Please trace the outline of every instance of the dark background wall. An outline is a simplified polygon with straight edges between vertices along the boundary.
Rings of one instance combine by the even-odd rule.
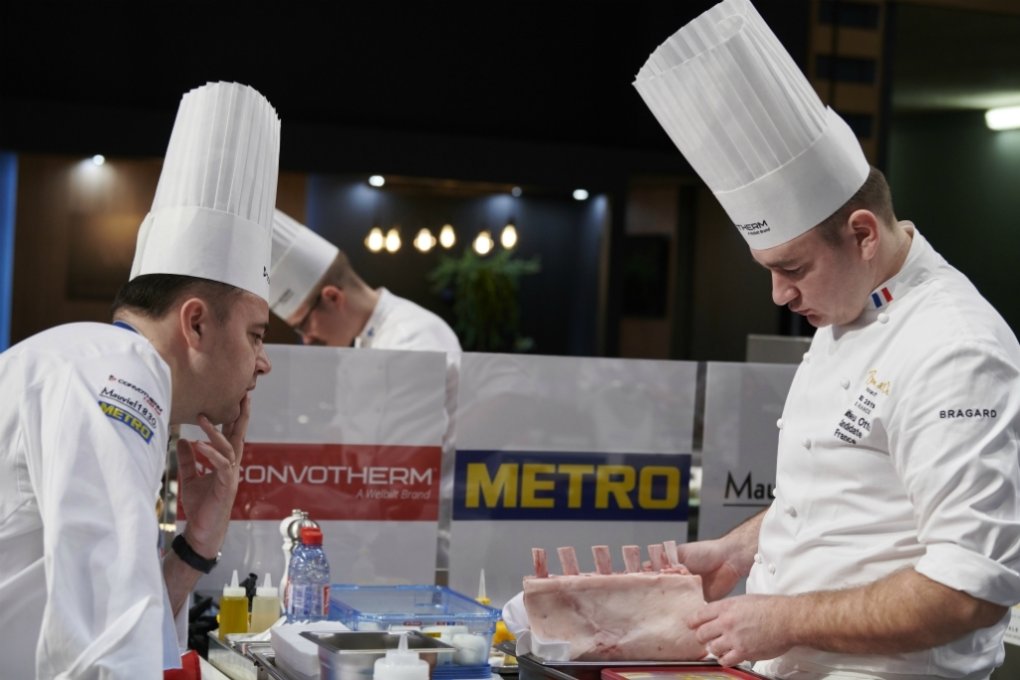
[[[306,213],[308,226],[343,249],[360,275],[372,286],[383,286],[452,320],[450,300],[432,290],[427,278],[444,256],[458,257],[480,231],[487,228],[498,241],[500,231],[512,218],[520,238],[514,254],[523,259],[539,258],[541,271],[523,278],[520,293],[522,334],[534,340],[533,352],[545,354],[591,355],[597,354],[596,310],[599,306],[599,250],[604,240],[608,199],[600,194],[579,203],[565,191],[515,197],[507,193],[488,193],[474,196],[452,195],[437,184],[421,182],[401,186],[399,179],[381,188],[370,187],[362,176],[315,175],[309,179]],[[447,222],[453,225],[459,240],[448,253],[439,246],[427,253],[418,252],[410,242],[423,226],[435,234]],[[378,224],[385,231],[395,226],[400,230],[404,246],[396,253],[371,253],[363,243],[371,227]]]
[[[992,132],[985,125],[983,116],[979,111],[897,116],[891,129],[888,173],[898,217],[914,221],[920,231],[947,260],[969,277],[1016,332],[1020,329],[1020,268],[1017,263],[1020,252],[1020,130]]]

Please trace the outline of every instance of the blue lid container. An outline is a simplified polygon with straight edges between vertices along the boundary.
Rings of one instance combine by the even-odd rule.
[[[395,627],[424,629],[434,626],[464,626],[468,633],[482,638],[486,647],[490,646],[496,623],[502,614],[500,610],[481,604],[470,597],[445,587],[430,585],[368,585],[332,584],[330,594],[329,619],[342,622],[353,630],[388,631]]]

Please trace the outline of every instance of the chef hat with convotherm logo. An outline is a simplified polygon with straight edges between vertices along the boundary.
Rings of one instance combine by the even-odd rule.
[[[857,139],[844,120],[824,105],[780,42],[748,0],[724,0],[680,29],[651,54],[633,83],[649,108],[693,168],[713,192],[752,249],[772,248],[803,234],[833,214],[864,184],[870,168]]]
[[[336,246],[281,211],[277,209],[273,218],[270,297],[269,301],[271,310],[282,319],[287,320],[298,311],[303,301],[307,299],[333,262],[339,250]]]
[[[219,82],[206,84],[185,94],[180,104],[150,212],[141,225],[130,279],[147,274],[178,274],[222,282],[250,292],[268,301],[272,214],[276,200],[279,160],[280,122],[276,112],[265,97],[247,85]]]

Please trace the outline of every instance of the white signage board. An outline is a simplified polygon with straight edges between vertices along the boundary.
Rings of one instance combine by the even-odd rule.
[[[685,540],[696,381],[696,363],[469,353],[462,356],[456,418],[456,457],[450,544],[450,587],[473,596],[477,591],[480,572],[485,569],[487,594],[498,607],[520,590],[522,578],[532,572],[531,547],[543,547],[553,555],[558,546],[575,545],[582,570],[593,569],[589,546],[602,543],[612,546],[617,569],[623,569],[619,546]],[[550,570],[559,571],[552,556]]]
[[[706,368],[704,421],[702,451],[702,481],[699,498],[698,540],[717,538],[770,505],[775,481],[779,421],[797,366],[784,364],[709,363]]]
[[[218,591],[236,568],[240,576],[270,572],[277,582],[285,565],[279,524],[295,508],[306,510],[321,525],[333,583],[379,583],[425,584],[434,582],[442,441],[448,420],[445,412],[446,362],[443,353],[271,345],[267,348],[273,371],[260,378],[252,397],[253,412],[248,430],[240,486],[220,564],[198,583],[198,591]],[[189,425],[181,432],[185,438],[205,438],[200,429]]]

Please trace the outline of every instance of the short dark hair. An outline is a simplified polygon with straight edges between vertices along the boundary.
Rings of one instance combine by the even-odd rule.
[[[871,167],[869,174],[861,188],[833,214],[816,227],[823,240],[833,247],[842,243],[843,229],[853,211],[864,209],[871,211],[878,217],[880,222],[888,227],[896,223],[890,188],[883,173],[875,167]]]
[[[137,277],[122,286],[115,296],[112,307],[112,313],[115,317],[118,311],[126,309],[152,319],[162,319],[184,297],[198,297],[208,303],[217,321],[224,322],[229,318],[232,305],[235,300],[242,292],[239,288],[223,283],[190,276],[169,274],[145,274]]]

